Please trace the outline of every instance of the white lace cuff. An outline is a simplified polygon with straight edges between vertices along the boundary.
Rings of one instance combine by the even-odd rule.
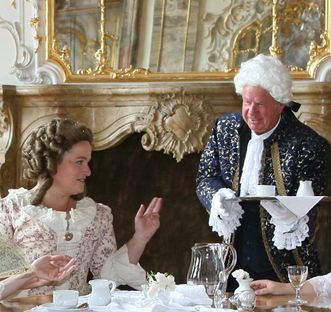
[[[313,287],[317,297],[327,297],[331,296],[331,273],[328,274],[323,276],[318,276],[310,279],[309,282]]]
[[[301,218],[295,223],[292,223],[289,228],[289,224],[280,223],[272,217],[270,222],[275,225],[274,237],[273,238],[274,244],[279,250],[284,249],[291,250],[301,246],[303,242],[308,236],[309,229],[307,223],[309,219],[308,215]]]
[[[104,278],[115,281],[117,286],[120,285],[128,285],[136,289],[141,289],[141,285],[146,284],[146,273],[144,269],[138,264],[136,265],[129,262],[127,246],[124,245],[114,253],[105,263],[102,269],[101,274],[101,278]]]
[[[239,200],[231,193],[230,195],[229,191],[234,192],[228,189],[220,189],[213,197],[209,220],[209,224],[212,228],[213,231],[217,232],[219,236],[223,236],[225,239],[230,237],[231,234],[241,225],[239,220],[244,212],[239,203]],[[223,194],[227,194],[231,199],[225,199],[228,197],[223,197]]]

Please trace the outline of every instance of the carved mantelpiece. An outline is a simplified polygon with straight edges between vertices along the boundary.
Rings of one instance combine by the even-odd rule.
[[[10,122],[3,122],[1,128],[9,128],[5,131],[11,134],[2,152],[2,160],[10,155],[17,156],[16,163],[12,168],[15,178],[1,180],[2,195],[4,195],[9,187],[23,183],[20,177],[21,167],[19,157],[21,146],[33,129],[57,116],[68,116],[83,122],[93,129],[95,139],[94,150],[102,150],[117,145],[130,134],[137,132],[146,132],[141,141],[143,146],[146,150],[153,150],[162,151],[172,156],[179,162],[185,154],[201,151],[208,134],[212,120],[220,113],[240,109],[240,103],[230,84],[218,85],[206,85],[202,84],[188,85],[169,84],[165,87],[160,84],[124,85],[116,84],[111,86],[71,85],[28,87],[3,87],[2,92],[3,109],[7,111],[7,115],[14,115]],[[17,134],[14,138],[12,132],[17,130]]]
[[[33,129],[57,116],[68,116],[85,123],[93,130],[95,139],[92,166],[93,174],[88,186],[90,196],[111,206],[115,220],[115,228],[119,245],[126,241],[130,232],[127,226],[128,222],[132,222],[136,210],[141,202],[146,202],[154,195],[164,196],[166,204],[162,218],[163,225],[144,254],[142,262],[147,270],[167,271],[173,273],[179,282],[185,282],[185,275],[189,264],[190,248],[197,241],[217,241],[218,237],[209,228],[207,215],[196,198],[194,187],[194,180],[200,152],[206,142],[213,120],[220,114],[241,110],[241,99],[236,95],[231,82],[183,83],[145,83],[94,85],[68,85],[17,87],[4,85],[0,90],[0,178],[1,196],[5,196],[9,188],[28,185],[21,177],[21,147]],[[294,89],[295,100],[303,104],[298,113],[299,118],[311,126],[331,142],[330,124],[331,120],[331,83],[295,82]],[[324,271],[330,270],[330,256],[322,251],[327,250],[327,241],[323,238],[319,242],[324,260]],[[324,235],[329,230],[330,214],[327,209],[327,217],[323,218],[321,225]],[[112,166],[111,170],[104,167]],[[106,176],[100,177],[103,172]]]
[[[33,129],[57,116],[69,116],[86,124],[93,130],[95,138],[94,150],[103,150],[119,144],[129,135],[136,132],[144,132],[141,143],[145,150],[161,151],[172,156],[179,162],[186,154],[195,153],[201,151],[207,139],[213,120],[220,114],[240,110],[241,100],[235,93],[231,83],[168,83],[164,85],[157,83],[147,83],[145,84],[78,85],[35,86],[25,87],[3,86],[0,90],[0,139],[1,195],[6,194],[8,187],[13,187],[23,183],[20,176],[21,170],[21,163],[19,158],[21,146]],[[331,132],[329,127],[331,119],[331,85],[327,83],[297,82],[294,86],[294,94],[297,101],[303,104],[298,114],[299,118],[309,124],[331,142]]]

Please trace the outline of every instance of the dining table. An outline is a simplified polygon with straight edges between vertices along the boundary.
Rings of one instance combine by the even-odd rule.
[[[324,297],[302,296],[308,303],[298,307],[288,304],[289,299],[293,299],[293,295],[265,295],[256,297],[256,306],[254,311],[259,312],[259,311],[288,312],[307,311],[311,312],[324,311],[331,311],[331,298]],[[52,302],[52,295],[42,295],[40,296],[36,296],[22,297],[13,299],[5,300],[0,303],[0,312],[20,312],[32,310],[33,311],[39,311],[35,308]],[[206,308],[192,307],[191,308],[185,307],[182,311],[213,311],[217,312],[228,311],[235,311],[237,308],[230,304],[223,308],[214,308],[210,307]],[[180,309],[169,309],[162,308],[158,311],[181,311]],[[107,311],[112,312],[112,308],[101,310],[107,312]],[[93,309],[89,309],[86,311],[94,311]],[[122,310],[126,312],[130,310]],[[157,311],[156,309],[151,311]]]

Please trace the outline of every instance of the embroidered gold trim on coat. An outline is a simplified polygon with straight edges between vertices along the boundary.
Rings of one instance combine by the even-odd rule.
[[[282,175],[280,159],[279,152],[279,148],[278,143],[275,143],[271,145],[271,152],[273,168],[275,176],[276,185],[278,194],[282,196],[286,196],[287,194],[284,184],[284,183]]]
[[[260,218],[260,223],[262,236],[263,242],[269,261],[271,264],[277,276],[281,282],[287,282],[287,280],[286,280],[278,269],[278,268],[274,261],[272,256],[271,255],[271,248],[269,247],[268,240],[266,236],[266,229],[264,225],[266,221],[265,217],[264,216],[264,209],[260,204],[260,212],[259,210]]]
[[[304,265],[304,264],[300,255],[297,248],[293,250],[292,249],[292,253],[294,258],[297,265]]]
[[[239,166],[236,170],[233,180],[232,185],[232,189],[236,192],[238,191],[239,187]]]
[[[282,175],[280,159],[279,147],[277,142],[275,142],[271,147],[271,152],[273,168],[275,176],[275,178],[278,194],[282,196],[286,196],[287,194],[284,183]],[[293,250],[292,249],[292,254],[297,265],[304,265],[301,257],[297,248]]]

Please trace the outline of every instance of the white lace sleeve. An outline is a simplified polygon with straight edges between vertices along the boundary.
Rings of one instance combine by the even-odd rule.
[[[270,223],[274,224],[275,226],[273,241],[275,246],[279,249],[284,249],[291,250],[301,246],[303,241],[308,237],[309,229],[307,223],[309,218],[306,214],[301,218],[299,218],[293,213],[278,201],[268,200],[261,200],[260,205],[265,208],[272,217]]]
[[[217,232],[220,237],[229,238],[234,231],[241,225],[239,220],[244,212],[239,203],[239,199],[235,197],[234,192],[231,190],[226,188],[222,188],[216,192],[213,197],[209,220],[209,224],[212,228],[213,231]]]
[[[310,279],[309,282],[312,285],[317,296],[326,297],[330,297],[331,295],[331,273],[329,273],[329,274],[321,276],[318,276]]]
[[[124,245],[114,253],[111,256],[105,263],[102,269],[101,274],[101,278],[106,278],[115,281],[117,286],[124,284],[128,285],[136,289],[141,289],[141,285],[146,284],[146,273],[144,269],[138,264],[137,265],[129,263],[128,251],[127,247],[128,246]]]
[[[309,228],[307,224],[309,217],[305,215],[303,218],[299,219],[297,223],[296,223],[289,229],[285,229],[280,225],[275,223],[273,219],[271,219],[271,223],[275,224],[275,228],[273,240],[275,246],[279,249],[284,249],[291,250],[301,246],[303,241],[309,236]]]

